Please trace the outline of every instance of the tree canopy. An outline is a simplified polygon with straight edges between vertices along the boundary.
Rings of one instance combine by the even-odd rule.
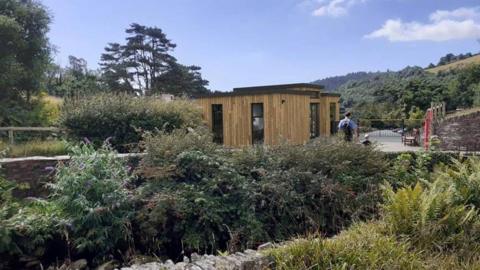
[[[196,66],[186,66],[178,63],[176,58],[170,54],[176,46],[166,35],[160,28],[144,26],[133,22],[126,30],[127,35],[125,44],[113,43],[109,43],[101,57],[102,77],[109,88],[115,91],[130,92],[138,92],[144,94],[152,94],[167,93],[179,95],[188,95],[207,92],[208,81],[202,79],[200,72],[200,68]]]
[[[0,124],[4,125],[8,125],[27,121],[29,117],[28,113],[31,109],[31,97],[35,94],[39,92],[45,73],[45,69],[50,60],[50,47],[48,39],[46,35],[49,29],[49,24],[51,19],[45,8],[38,2],[31,0],[25,0],[21,1],[13,0],[2,0],[0,3]]]

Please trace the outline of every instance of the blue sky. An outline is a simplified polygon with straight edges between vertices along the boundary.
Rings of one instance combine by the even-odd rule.
[[[67,64],[68,54],[86,59],[90,68],[97,68],[101,53],[108,42],[123,42],[126,36],[124,31],[130,23],[136,22],[144,25],[160,27],[177,46],[173,53],[182,64],[201,66],[203,77],[210,81],[211,90],[229,91],[234,87],[268,84],[308,82],[321,78],[357,71],[397,70],[409,65],[425,66],[447,53],[480,52],[480,43],[475,40],[480,37],[480,2],[476,0],[275,0],[74,0],[41,0],[54,17],[49,36],[52,43],[58,47],[57,62],[63,65]]]

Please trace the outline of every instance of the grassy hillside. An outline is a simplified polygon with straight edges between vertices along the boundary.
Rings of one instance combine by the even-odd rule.
[[[462,69],[470,65],[476,64],[480,64],[480,54],[478,54],[466,59],[461,60],[453,62],[448,64],[435,67],[434,68],[426,69],[426,71],[434,73],[437,73],[441,71],[447,71],[451,70]]]

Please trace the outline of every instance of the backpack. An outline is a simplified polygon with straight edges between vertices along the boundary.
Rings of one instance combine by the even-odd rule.
[[[341,129],[343,130],[345,136],[345,140],[351,141],[349,140],[351,140],[353,136],[352,131],[352,129],[350,125],[350,121],[351,120],[347,119],[342,123]]]

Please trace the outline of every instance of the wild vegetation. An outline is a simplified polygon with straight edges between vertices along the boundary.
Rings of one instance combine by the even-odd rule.
[[[86,143],[72,148],[72,161],[55,168],[55,181],[50,186],[50,195],[47,199],[17,200],[11,194],[13,184],[2,179],[1,204],[0,256],[4,268],[54,264],[65,259],[87,258],[91,266],[113,259],[120,263],[126,263],[138,254],[153,255],[176,260],[193,252],[203,253],[232,252],[255,246],[268,241],[285,241],[297,236],[320,235],[291,243],[283,248],[272,251],[281,269],[323,269],[328,265],[333,269],[344,267],[388,269],[392,266],[401,269],[416,269],[430,266],[442,266],[436,258],[448,265],[476,265],[477,260],[473,252],[476,248],[476,185],[480,163],[478,159],[454,160],[443,154],[407,154],[387,156],[373,148],[330,140],[318,140],[304,146],[288,146],[248,148],[235,152],[211,142],[211,135],[201,127],[147,133],[141,142],[146,154],[134,171],[123,159],[118,159],[108,145],[96,150],[93,144]]]
[[[194,128],[202,123],[200,109],[195,106],[191,102],[179,100],[170,102],[166,102],[152,98],[141,98],[135,97],[125,94],[101,94],[75,99],[67,99],[62,108],[62,113],[60,119],[60,125],[66,129],[70,137],[77,141],[85,139],[91,141],[94,145],[101,146],[106,139],[111,145],[118,150],[124,152],[130,150],[133,152],[138,151],[138,145],[144,132],[151,131],[163,131],[170,132],[175,129],[190,127]]]
[[[388,183],[384,186],[384,200],[381,205],[381,216],[379,220],[355,225],[337,236],[327,239],[321,237],[295,241],[282,247],[268,252],[275,257],[280,269],[477,269],[480,265],[478,238],[478,194],[480,174],[480,159],[474,157],[463,160],[452,160],[450,164],[438,166],[433,172],[429,170],[425,159],[417,160],[415,169],[408,169],[411,159],[408,154],[399,156],[393,170],[396,180],[395,187]]]
[[[55,169],[55,182],[51,186],[51,194],[46,200],[18,201],[9,195],[13,186],[6,183],[1,195],[9,199],[2,203],[2,246],[0,255],[6,267],[19,267],[23,262],[50,264],[65,258],[88,258],[92,266],[111,257],[125,262],[135,254],[143,254],[169,257],[175,259],[192,252],[213,253],[226,250],[233,251],[255,246],[263,242],[286,240],[293,236],[320,231],[332,236],[356,220],[364,220],[378,216],[378,203],[381,198],[380,184],[383,180],[389,167],[380,153],[371,148],[337,142],[317,142],[301,147],[283,146],[272,148],[254,148],[236,152],[210,142],[210,134],[199,128],[193,130],[177,129],[171,132],[152,133],[145,137],[143,144],[147,152],[133,176],[124,161],[114,158],[113,152],[105,148],[96,151],[90,143],[73,148],[72,161]]]

